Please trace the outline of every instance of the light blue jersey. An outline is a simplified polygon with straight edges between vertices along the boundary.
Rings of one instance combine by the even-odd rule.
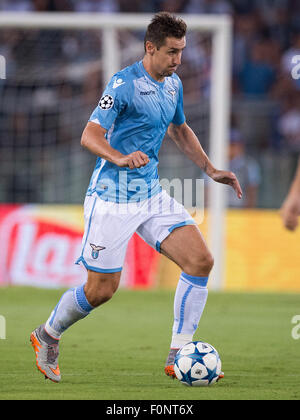
[[[149,75],[140,61],[122,70],[114,75],[107,86],[97,107],[92,114],[89,121],[99,124],[108,131],[106,135],[107,140],[113,148],[126,155],[139,150],[148,155],[150,161],[146,166],[134,169],[123,168],[98,157],[87,193],[89,196],[96,191],[101,200],[123,203],[141,201],[153,196],[161,191],[158,175],[158,155],[161,144],[170,123],[181,125],[186,121],[183,110],[183,94],[182,83],[176,74],[165,78],[164,82],[158,82]]]

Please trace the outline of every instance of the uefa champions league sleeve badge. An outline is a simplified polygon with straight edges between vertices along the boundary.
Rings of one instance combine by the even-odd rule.
[[[103,110],[108,110],[112,108],[114,103],[114,100],[112,96],[108,94],[107,94],[103,96],[102,97],[99,102],[98,106]]]

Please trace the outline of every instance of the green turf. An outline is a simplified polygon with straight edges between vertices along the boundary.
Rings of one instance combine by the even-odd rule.
[[[172,318],[173,292],[163,291],[118,291],[112,300],[75,325],[66,332],[61,342],[60,366],[63,379],[59,385],[45,380],[35,367],[34,354],[29,342],[29,334],[37,325],[46,320],[63,291],[59,290],[43,290],[32,288],[0,288],[0,314],[5,316],[7,324],[6,340],[0,340],[0,399],[73,399],[132,400],[269,399],[299,399],[300,381],[300,364],[299,359],[300,341],[292,338],[292,317],[300,313],[300,295],[210,293],[207,305],[195,338],[209,342],[217,348],[222,359],[225,379],[208,388],[195,388],[185,387],[176,380],[172,380],[164,375],[163,368],[170,341]]]

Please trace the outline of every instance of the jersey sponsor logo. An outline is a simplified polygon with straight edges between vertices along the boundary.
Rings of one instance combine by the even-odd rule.
[[[145,96],[152,95],[156,93],[154,90],[149,90],[151,91],[142,91],[141,90],[140,95]]]
[[[92,257],[93,259],[97,259],[99,255],[99,253],[100,251],[105,249],[106,248],[101,246],[97,246],[95,245],[90,243],[91,249],[92,247],[92,253],[91,251]]]
[[[118,78],[120,79],[115,79],[113,85],[113,89],[115,89],[120,86],[126,83],[122,80],[124,79]]]
[[[103,110],[108,110],[112,108],[114,103],[114,100],[112,96],[107,94],[108,95],[104,95],[100,100],[98,106]]]

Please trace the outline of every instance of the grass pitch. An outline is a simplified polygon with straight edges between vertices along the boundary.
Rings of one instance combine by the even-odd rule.
[[[0,399],[89,399],[112,400],[200,400],[267,399],[271,400],[286,399],[299,399],[300,381],[300,363],[299,359],[300,341],[292,338],[291,331],[294,326],[291,321],[294,315],[300,314],[300,295],[216,293],[211,292],[195,339],[206,341],[212,344],[220,353],[225,379],[208,388],[195,388],[185,387],[176,380],[172,380],[164,375],[163,369],[170,342],[174,292],[164,291],[137,291],[119,290],[112,300],[94,311],[89,316],[66,331],[61,341],[59,362],[62,375],[62,383],[56,384],[45,380],[36,368],[34,354],[29,341],[30,331],[46,320],[64,290],[47,290],[14,287],[0,289],[0,314],[6,318],[6,340],[0,340]]]

